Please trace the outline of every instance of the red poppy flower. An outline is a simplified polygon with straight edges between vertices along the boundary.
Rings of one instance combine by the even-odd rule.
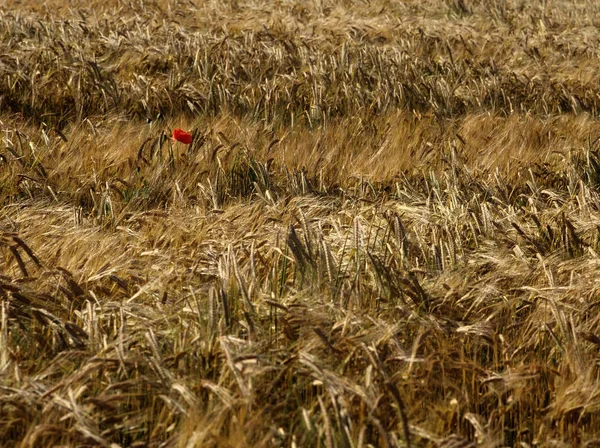
[[[174,141],[178,141],[183,143],[187,145],[191,143],[192,141],[192,135],[178,128],[179,129],[174,129],[172,135]]]

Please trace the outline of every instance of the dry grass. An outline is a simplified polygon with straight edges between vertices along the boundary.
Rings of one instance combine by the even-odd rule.
[[[285,446],[361,447],[594,446],[600,443],[599,347],[600,149],[597,6],[589,2],[486,2],[473,0],[417,2],[167,2],[80,2],[23,0],[0,6],[0,347],[0,440],[8,446],[202,447]],[[173,143],[168,136],[178,126],[194,132],[191,146]]]

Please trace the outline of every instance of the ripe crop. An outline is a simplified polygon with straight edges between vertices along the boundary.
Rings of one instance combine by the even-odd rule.
[[[597,11],[593,2],[386,1],[106,1],[24,0],[0,5],[0,439],[5,446],[303,447],[430,446],[593,446],[600,436],[600,395],[598,388],[600,234],[600,83]]]

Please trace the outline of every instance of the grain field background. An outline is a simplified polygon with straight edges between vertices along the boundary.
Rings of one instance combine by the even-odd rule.
[[[9,0],[0,3],[0,442],[5,447],[407,447],[600,447],[600,4],[592,1],[524,0],[313,0],[147,1]],[[171,140],[175,127],[193,134],[190,146]]]

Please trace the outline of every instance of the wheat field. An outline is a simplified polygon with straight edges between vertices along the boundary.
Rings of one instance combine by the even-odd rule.
[[[169,0],[11,0],[0,2],[0,442],[1,447],[446,447],[600,447],[600,4],[584,0],[307,0]],[[189,146],[170,138],[177,127],[193,134]]]

